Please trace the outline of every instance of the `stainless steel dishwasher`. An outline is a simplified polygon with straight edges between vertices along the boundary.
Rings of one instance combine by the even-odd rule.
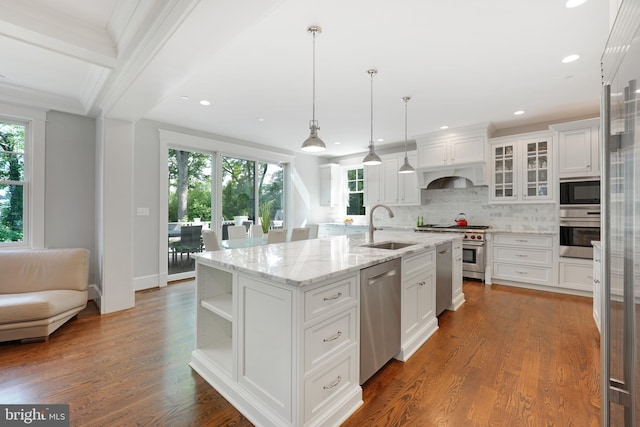
[[[360,382],[361,385],[383,366],[388,361],[400,351],[401,341],[401,259],[395,259],[361,270],[360,279]]]
[[[436,316],[440,315],[452,302],[452,242],[448,242],[436,245]]]

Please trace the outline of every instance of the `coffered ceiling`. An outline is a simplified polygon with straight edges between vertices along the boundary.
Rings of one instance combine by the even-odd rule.
[[[312,37],[305,31],[310,24],[323,27],[316,40],[316,115],[327,150],[319,155],[338,156],[366,151],[371,131],[371,83],[367,69],[379,70],[373,81],[373,135],[377,147],[404,142],[404,95],[413,97],[408,105],[408,135],[436,132],[444,125],[454,127],[492,121],[499,132],[508,133],[509,129],[598,115],[600,88],[600,58],[608,35],[609,7],[605,0],[589,0],[581,6],[569,10],[562,0],[529,1],[495,0],[426,1],[422,0],[252,0],[234,1],[194,0],[0,0],[0,102],[28,105],[86,115],[97,115],[101,110],[109,117],[130,120],[145,118],[295,151],[308,136],[312,112]],[[580,54],[579,60],[566,64],[560,61],[569,54]],[[200,106],[200,100],[208,100],[212,105]]]

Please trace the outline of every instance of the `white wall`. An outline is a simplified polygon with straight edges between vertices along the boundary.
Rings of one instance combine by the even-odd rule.
[[[89,283],[95,283],[97,277],[95,260],[97,256],[95,241],[95,156],[96,150],[95,135],[96,121],[92,118],[53,111],[47,112],[46,134],[45,181],[45,248],[68,248],[77,247],[89,249],[92,257]]]
[[[300,153],[294,153],[231,138],[149,120],[141,120],[135,124],[135,135],[133,176],[133,254],[134,282],[139,283],[135,288],[150,287],[159,282],[158,274],[161,270],[158,255],[159,239],[165,237],[157,235],[161,222],[166,222],[166,218],[159,218],[160,202],[159,186],[160,166],[160,145],[158,129],[162,129],[225,142],[230,142],[239,146],[256,148],[295,156],[290,175],[292,192],[290,198],[292,205],[293,226],[299,226],[305,219],[308,223],[317,222],[323,217],[318,215],[319,191],[318,183],[320,158]],[[149,208],[149,216],[137,216],[135,213],[139,207]],[[216,147],[212,145],[211,150],[216,152]]]

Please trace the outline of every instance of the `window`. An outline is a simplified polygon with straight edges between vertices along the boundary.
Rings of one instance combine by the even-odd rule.
[[[282,166],[275,164],[229,157],[224,156],[222,160],[222,207],[224,219],[229,221],[238,216],[244,216],[255,224],[259,223],[258,217],[269,218],[269,227],[282,227],[283,223],[284,185],[284,172]],[[264,210],[268,211],[268,214],[261,215]]]
[[[25,212],[27,212],[27,204],[25,188],[26,184],[25,175],[25,134],[27,130],[26,124],[0,118],[0,245],[8,245],[23,244],[25,240]]]
[[[354,168],[346,170],[347,176],[347,183],[348,201],[346,209],[346,215],[365,215],[364,198],[364,168]]]

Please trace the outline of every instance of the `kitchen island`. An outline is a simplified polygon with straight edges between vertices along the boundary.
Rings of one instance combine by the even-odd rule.
[[[448,241],[460,242],[460,237],[437,233],[389,232],[376,233],[376,242],[401,241],[412,245],[394,250],[365,247],[366,235],[342,236],[203,253],[197,255],[196,274],[197,280],[196,347],[189,365],[257,426],[278,426],[339,425],[362,404],[362,390],[359,383],[360,270],[397,258],[402,259],[402,346],[395,358],[405,360],[437,330],[435,311],[435,246]],[[460,280],[454,279],[452,309],[457,308],[464,300],[461,290],[461,261],[452,267],[460,270]]]

